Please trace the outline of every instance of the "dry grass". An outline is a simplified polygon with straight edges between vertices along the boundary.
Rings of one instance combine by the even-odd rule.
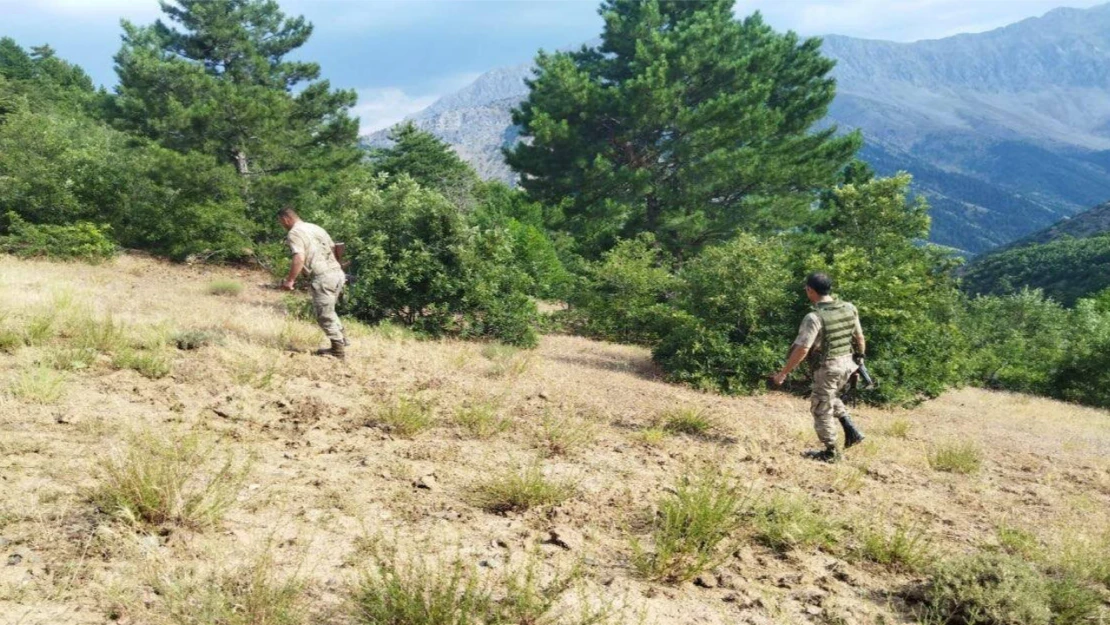
[[[937,471],[968,475],[978,472],[982,465],[982,453],[976,444],[969,442],[950,442],[938,445],[928,454],[928,461],[930,466]]]
[[[643,615],[642,625],[728,625],[745,620],[778,624],[923,622],[900,600],[918,579],[931,578],[932,566],[914,566],[918,530],[929,538],[929,558],[993,549],[1032,566],[1050,611],[1096,622],[1108,612],[1090,615],[1090,590],[1106,593],[1106,509],[1110,509],[1110,430],[1106,413],[1027,397],[961,388],[909,410],[858,407],[858,418],[877,433],[836,468],[805,461],[799,454],[814,442],[807,402],[779,393],[750,397],[724,397],[664,383],[652,371],[647,350],[560,335],[546,337],[530,352],[448,340],[415,340],[405,328],[348,326],[357,345],[342,365],[297,352],[322,345],[319,329],[286,313],[279,293],[254,287],[266,278],[218,268],[176,266],[124,255],[101,267],[0,258],[0,325],[15,337],[0,355],[0,523],[5,559],[17,551],[25,559],[14,566],[0,559],[0,624],[109,623],[114,597],[128,598],[114,622],[159,625],[187,622],[282,622],[282,587],[293,578],[303,587],[293,613],[307,608],[307,623],[348,623],[356,571],[374,568],[353,542],[366,533],[385,534],[402,553],[419,555],[435,575],[448,575],[459,559],[498,604],[511,595],[520,622],[577,625],[583,608],[614,600]],[[716,547],[697,551],[697,527],[668,543],[665,518],[683,518],[663,502],[676,499],[675,476],[704,463],[765,495],[749,500]],[[435,403],[449,428],[417,425],[410,439],[387,426],[359,427],[399,398]],[[981,441],[979,479],[942,479],[929,468],[927,454],[952,441]],[[198,437],[198,452],[165,468],[164,454],[134,451],[120,432],[153,432],[168,445],[180,433]],[[172,355],[172,375],[157,380],[114,370],[113,359],[127,351]],[[39,404],[10,392],[21,376],[40,369],[65,383],[55,404]],[[224,466],[229,454],[252,462],[246,482],[236,462],[220,505],[192,504]],[[697,584],[666,588],[647,578],[679,578],[698,553],[710,555]],[[108,461],[115,461],[117,501],[98,514],[88,498],[105,486]],[[203,296],[207,283],[224,277],[244,282],[239,297]],[[667,432],[660,417],[671,406],[695,415]],[[559,429],[567,421],[594,430],[582,445]],[[730,436],[695,423],[705,414],[729,424]],[[260,543],[273,558],[256,576],[250,573]],[[572,588],[560,594],[554,580],[577,570]],[[177,334],[190,328],[213,333],[219,340]],[[524,561],[540,554],[531,582]]]
[[[237,297],[242,293],[244,288],[242,283],[236,280],[224,279],[220,279],[208,283],[207,292],[211,295],[229,297]]]
[[[201,529],[217,525],[234,502],[249,469],[246,463],[238,462],[231,453],[220,454],[216,444],[203,444],[197,435],[188,434],[175,438],[165,438],[150,431],[133,434],[124,446],[117,448],[99,463],[100,484],[91,498],[103,512],[131,524],[153,526],[169,524]]]
[[[66,377],[62,374],[45,367],[33,367],[20,373],[8,388],[13,398],[32,404],[53,404],[58,402],[62,397],[65,391]]]
[[[523,468],[507,470],[480,483],[474,492],[474,501],[477,506],[489,512],[498,513],[521,512],[534,508],[544,508],[554,506],[564,502],[575,494],[577,488],[573,481],[547,478],[540,464],[533,464]]]
[[[586,450],[596,440],[598,433],[598,426],[594,423],[574,416],[562,417],[553,416],[550,412],[545,413],[536,436],[536,444],[546,456],[570,456]]]
[[[434,406],[430,401],[409,397],[401,397],[391,403],[370,409],[371,413],[366,420],[366,425],[380,428],[393,435],[403,438],[412,438],[434,426],[436,422]]]

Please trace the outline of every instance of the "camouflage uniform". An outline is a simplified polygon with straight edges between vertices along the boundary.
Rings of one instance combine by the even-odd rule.
[[[342,268],[333,253],[334,243],[328,233],[318,226],[300,220],[288,232],[286,242],[292,254],[301,254],[304,258],[304,272],[310,279],[310,289],[314,310],[318,324],[332,342],[345,342],[344,330],[335,309],[337,301],[343,289],[346,279]]]
[[[852,341],[855,336],[863,336],[857,310],[851,303],[829,301],[817,303],[815,311],[808,314],[802,323],[794,346],[810,349],[810,359],[814,364],[811,409],[818,438],[829,448],[837,447],[838,438],[834,419],[848,418],[848,410],[840,398],[851,376],[858,368],[852,357]]]

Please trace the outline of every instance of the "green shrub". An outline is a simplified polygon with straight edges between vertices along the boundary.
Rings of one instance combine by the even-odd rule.
[[[542,466],[535,464],[521,469],[511,469],[490,478],[480,484],[475,493],[475,502],[482,509],[495,513],[522,512],[533,508],[556,506],[575,494],[576,486],[570,481],[548,479],[544,474]]]
[[[916,523],[895,523],[892,531],[886,531],[878,526],[864,529],[860,536],[859,555],[865,559],[883,565],[910,571],[918,571],[931,560],[931,545],[927,535]]]
[[[23,257],[45,257],[59,259],[76,259],[95,262],[102,261],[115,255],[117,248],[108,236],[110,228],[82,222],[66,225],[30,224],[12,211],[7,214],[8,226],[8,234],[0,237],[0,251]]]
[[[717,427],[717,421],[709,414],[697,408],[682,408],[668,411],[661,416],[659,420],[662,430],[671,434],[684,434],[694,436],[703,436],[708,434]]]
[[[118,448],[99,462],[100,487],[93,493],[93,500],[103,512],[131,523],[154,526],[172,524],[201,529],[218,524],[233,503],[249,469],[247,464],[239,462],[229,453],[220,460],[216,444],[204,445],[196,435],[188,435],[178,438],[162,438],[152,432],[133,434],[124,447]]]
[[[1048,625],[1052,624],[1051,594],[1047,578],[1032,565],[1007,555],[995,553],[984,553],[940,563],[934,568],[924,589],[923,598],[927,613],[939,623],[993,625]]]
[[[954,442],[939,445],[928,454],[928,461],[931,467],[937,471],[965,474],[971,474],[980,470],[982,463],[982,454],[977,445],[970,442]]]
[[[648,579],[677,583],[691,579],[721,562],[728,554],[727,547],[744,520],[742,516],[748,504],[747,495],[729,477],[708,470],[696,475],[685,477],[676,485],[674,492],[660,501],[652,532],[651,551],[645,549],[638,540],[633,540],[633,565],[639,574]]]
[[[222,332],[196,329],[192,330],[181,331],[173,334],[170,340],[180,350],[187,351],[199,349],[206,346],[222,344],[224,337]]]
[[[225,279],[213,280],[208,286],[207,290],[210,295],[236,297],[242,293],[244,287],[241,282],[235,280]]]
[[[678,283],[666,265],[667,256],[651,234],[644,234],[636,238],[623,241],[605,254],[601,261],[586,266],[585,282],[571,293],[571,302],[584,317],[584,331],[588,334],[608,340],[635,343],[652,344],[660,337],[661,329],[657,324],[658,308]]]

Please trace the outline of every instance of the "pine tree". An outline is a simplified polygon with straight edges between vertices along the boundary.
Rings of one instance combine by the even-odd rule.
[[[835,63],[820,54],[820,40],[773,32],[758,14],[738,22],[733,17],[733,0],[680,1],[676,0],[604,0],[600,11],[606,22],[600,46],[569,53],[539,54],[529,97],[513,115],[527,139],[506,155],[509,163],[521,176],[521,184],[535,200],[562,207],[562,218],[553,225],[577,237],[585,255],[595,257],[618,240],[648,231],[676,254],[687,255],[710,243],[726,240],[739,229],[780,229],[801,223],[821,190],[830,188],[861,145],[858,134],[839,136],[835,127],[815,129],[835,95],[835,81],[828,75]]]
[[[388,136],[393,146],[376,150],[370,155],[374,170],[392,175],[407,174],[424,187],[439,191],[458,205],[472,200],[472,192],[479,179],[471,167],[464,161],[445,143],[430,133],[419,129],[411,121],[392,128]]]
[[[357,98],[352,90],[332,90],[315,63],[287,60],[287,56],[308,41],[313,27],[301,17],[287,18],[274,0],[163,0],[160,5],[170,23],[160,20],[144,28],[124,21],[124,45],[115,58],[120,82],[114,112],[122,127],[149,137],[179,152],[199,151],[234,165],[241,176],[256,176],[308,169],[332,168],[358,160],[356,120],[347,115]]]

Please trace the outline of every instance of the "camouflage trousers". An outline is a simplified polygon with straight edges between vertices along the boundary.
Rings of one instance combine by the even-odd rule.
[[[815,429],[818,437],[826,446],[836,446],[838,439],[837,417],[848,416],[848,411],[840,397],[851,377],[858,367],[849,355],[827,361],[814,372],[811,399],[811,412],[814,418]]]
[[[344,331],[336,309],[336,304],[345,284],[345,274],[340,270],[318,276],[314,276],[310,283],[310,290],[315,316],[320,327],[331,341],[344,341]]]

